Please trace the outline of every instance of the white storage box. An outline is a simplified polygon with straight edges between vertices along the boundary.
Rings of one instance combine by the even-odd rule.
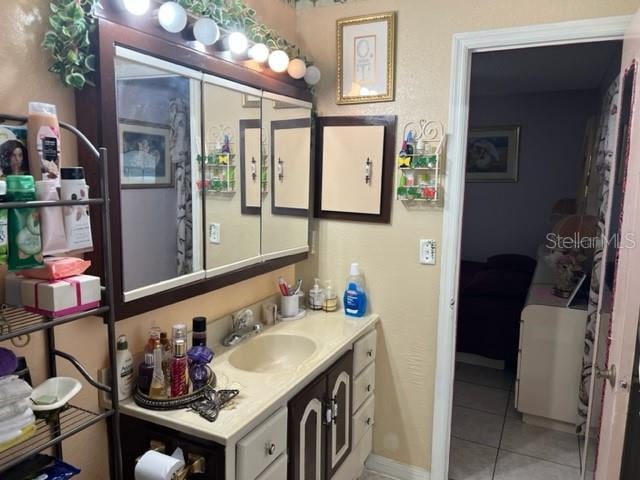
[[[21,288],[23,305],[26,310],[51,317],[59,317],[95,308],[100,304],[100,278],[88,275],[77,275],[65,279],[52,281],[26,278],[22,280]]]

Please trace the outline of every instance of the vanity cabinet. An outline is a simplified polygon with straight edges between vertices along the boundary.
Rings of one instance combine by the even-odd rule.
[[[120,415],[122,446],[123,480],[134,480],[134,475],[136,460],[148,450],[153,442],[161,442],[165,447],[164,453],[170,454],[178,447],[182,448],[186,459],[191,454],[202,456],[205,462],[205,473],[189,476],[193,480],[225,480],[225,447],[209,440],[200,439],[184,433],[126,415]]]
[[[332,477],[351,453],[352,419],[351,399],[352,392],[353,352],[349,351],[322,375],[289,402],[289,480],[322,480]]]

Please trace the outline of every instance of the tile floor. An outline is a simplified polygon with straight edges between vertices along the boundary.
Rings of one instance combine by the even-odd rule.
[[[455,480],[578,480],[580,476],[580,443],[576,435],[524,424],[514,406],[514,374],[488,368],[459,363],[456,365],[450,461],[450,479]],[[373,480],[377,477],[364,477]]]

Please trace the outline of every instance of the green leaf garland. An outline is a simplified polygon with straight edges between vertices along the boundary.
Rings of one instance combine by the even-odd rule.
[[[52,0],[50,4],[49,29],[44,36],[42,47],[50,52],[52,61],[49,71],[58,75],[65,86],[81,89],[87,84],[93,84],[88,78],[95,69],[95,57],[91,52],[91,39],[90,34],[95,28],[96,20],[93,12],[100,7],[99,0]],[[302,54],[299,48],[278,35],[272,28],[260,23],[256,19],[256,11],[248,7],[240,0],[177,0],[178,3],[194,16],[212,18],[220,28],[229,31],[242,31],[253,42],[264,43],[271,49],[282,49],[292,58],[297,57],[309,62]]]

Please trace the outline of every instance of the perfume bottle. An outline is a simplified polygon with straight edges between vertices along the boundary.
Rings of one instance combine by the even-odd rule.
[[[186,343],[183,339],[175,340],[174,347],[174,354],[171,363],[171,397],[176,397],[188,394],[187,373]]]
[[[154,369],[149,394],[150,398],[162,398],[166,397],[166,390],[164,374],[162,368],[162,349],[159,338],[156,343],[153,355],[154,355]]]

